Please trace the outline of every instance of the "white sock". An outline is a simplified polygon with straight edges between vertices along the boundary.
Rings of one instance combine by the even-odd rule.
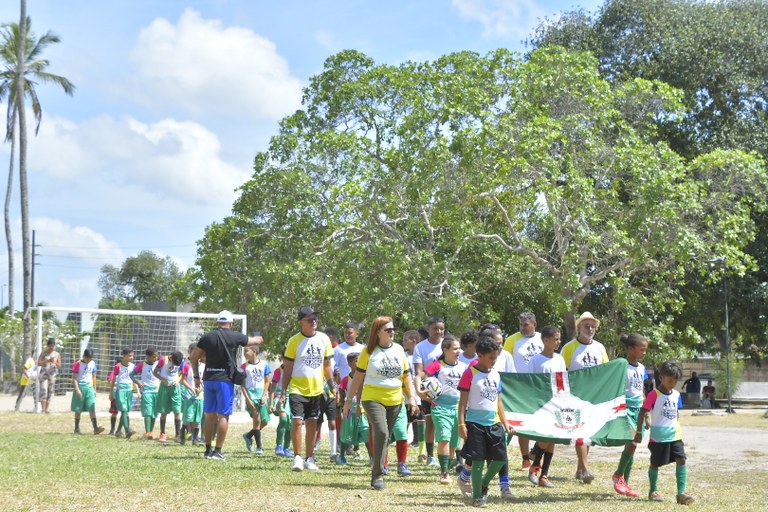
[[[337,454],[337,441],[336,430],[329,430],[329,434],[330,452],[332,456]]]

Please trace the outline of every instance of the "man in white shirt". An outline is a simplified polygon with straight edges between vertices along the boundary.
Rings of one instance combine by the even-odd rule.
[[[427,329],[429,336],[416,345],[414,350],[413,361],[415,376],[416,380],[415,385],[416,390],[420,389],[421,380],[425,378],[424,369],[437,359],[442,353],[441,343],[445,332],[445,320],[439,317],[431,317],[428,322]],[[425,442],[426,440],[426,461],[429,466],[439,466],[439,464],[434,456],[434,426],[431,416],[431,403],[428,401],[423,401],[420,407],[426,419]],[[418,458],[422,460],[422,454]]]

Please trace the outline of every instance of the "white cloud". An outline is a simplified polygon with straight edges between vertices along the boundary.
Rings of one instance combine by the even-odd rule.
[[[240,27],[224,27],[220,20],[204,20],[198,11],[186,9],[175,26],[164,18],[155,19],[148,27],[141,31],[132,55],[138,69],[141,101],[153,105],[176,105],[192,116],[204,116],[277,120],[300,106],[302,83],[291,74],[287,61],[278,52],[274,43],[249,29]]]
[[[82,226],[72,226],[67,224],[59,219],[47,217],[34,217],[31,222],[36,232],[37,240],[45,240],[46,255],[58,258],[73,258],[89,264],[102,265],[106,260],[119,261],[126,257],[117,243],[109,240],[102,234],[88,227]]]
[[[223,160],[221,144],[217,135],[198,123],[166,119],[153,123],[143,123],[133,118],[117,119],[107,116],[89,119],[80,125],[67,120],[51,119],[42,127],[39,136],[30,140],[30,166],[57,180],[79,180],[91,183],[100,182],[143,190],[152,196],[211,205],[231,205],[236,197],[234,190],[248,179],[248,172]]]
[[[546,13],[535,0],[452,0],[453,5],[458,9],[462,17],[469,20],[480,22],[484,26],[483,37],[516,37],[525,38],[530,32],[532,27],[536,26],[537,20],[542,19]]]

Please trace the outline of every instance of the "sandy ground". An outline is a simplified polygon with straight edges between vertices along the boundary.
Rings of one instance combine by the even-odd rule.
[[[748,459],[753,468],[768,469],[768,432],[764,429],[686,425],[686,419],[695,411],[681,411],[681,421],[683,428],[683,435],[690,466],[734,461],[738,464]],[[69,410],[71,394],[54,396],[49,409],[52,414],[71,414]],[[600,460],[617,460],[622,448],[606,448],[598,447],[591,450],[590,458]],[[105,424],[108,416],[109,402],[106,393],[98,393],[97,398],[97,415],[105,420],[100,424]],[[0,411],[12,411],[15,403],[15,395],[1,394],[0,399]],[[245,411],[236,411],[230,419],[231,425],[250,424],[250,418]],[[34,405],[32,397],[26,396],[21,404],[20,413],[34,414]],[[736,408],[736,415],[763,415],[767,409],[763,408],[740,409]],[[140,422],[141,418],[139,411],[132,411],[131,419]],[[563,446],[561,453],[565,456],[572,451]],[[509,447],[517,446],[513,441]]]

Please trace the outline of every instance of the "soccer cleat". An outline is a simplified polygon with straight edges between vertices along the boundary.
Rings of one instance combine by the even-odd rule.
[[[94,428],[93,434],[96,435],[101,434],[105,429],[105,428],[101,426],[96,426],[98,427]]]
[[[582,483],[587,485],[591,484],[594,480],[594,475],[588,470],[584,470],[582,477],[583,475]]]
[[[144,436],[145,439],[148,440],[153,440],[154,438],[154,436],[152,432],[146,432]]]
[[[614,489],[618,494],[623,495],[627,495],[627,486],[623,475],[619,475],[617,479],[615,474],[614,477]]]
[[[337,464],[338,462],[338,455],[334,454],[333,453],[330,457],[330,462],[333,464]]]
[[[473,500],[472,505],[473,507],[478,508],[486,508],[487,506],[487,495],[483,495]]]
[[[685,492],[684,493],[678,494],[676,497],[676,502],[679,504],[684,505],[688,505],[692,504],[695,500],[694,496],[690,495]]]
[[[408,468],[406,464],[401,462],[402,463],[398,463],[397,468],[397,472],[398,476],[405,477],[412,475],[412,471]]]
[[[349,463],[345,455],[339,455],[339,456],[336,461],[336,464],[339,465],[348,465]]]
[[[543,475],[539,477],[538,482],[538,487],[549,488],[555,488],[554,484],[551,483],[546,475]]]
[[[263,455],[264,453],[264,452],[263,448],[257,448],[253,453],[256,455]]]
[[[275,449],[275,455],[278,456],[284,456],[284,450],[282,446],[283,445],[277,445],[277,447]]]
[[[451,483],[451,478],[449,474],[450,473],[444,472],[442,474],[441,472],[439,479],[439,483],[443,485],[447,485]]]
[[[528,481],[534,485],[538,485],[539,483],[540,466],[530,466],[528,474]]]
[[[428,466],[435,467],[439,467],[439,463],[435,457],[428,457],[426,461],[426,463]]]
[[[627,493],[626,491],[626,496],[633,498],[635,498],[639,497],[639,493],[631,487],[630,486],[629,484],[625,482]]]
[[[315,460],[313,456],[312,457],[308,457],[304,463],[304,469],[312,471],[318,471],[319,469],[317,465],[315,464]]]
[[[75,435],[82,435],[82,433],[79,429],[75,429],[74,432]]]
[[[523,458],[522,463],[520,470],[523,471],[529,470],[532,464],[530,460],[528,459],[524,459]]]
[[[137,432],[133,430],[128,430],[125,435],[126,440],[127,439],[129,439]]]
[[[253,440],[249,437],[248,433],[244,433],[243,432],[242,437],[245,443],[246,448],[248,452],[253,452]]]
[[[108,435],[111,436],[115,435],[115,433],[114,429],[113,429],[109,431]]]
[[[210,454],[209,459],[212,460],[221,460],[221,461],[225,460],[225,457],[223,453],[216,449]]]
[[[209,448],[207,448],[204,453],[204,459],[210,459],[212,452],[213,451]]]
[[[663,502],[664,498],[660,491],[650,491],[648,497],[649,501],[658,502]]]
[[[575,476],[575,478],[578,482],[583,484],[584,483],[583,478],[583,473],[581,470],[577,470]]]
[[[167,436],[165,433],[161,433],[159,436],[159,437],[158,441],[163,443],[166,442],[167,442]]]
[[[294,471],[298,472],[303,471],[304,467],[304,462],[301,456],[299,455],[295,455],[294,458],[294,462],[291,469]]]
[[[110,435],[114,435],[117,438],[122,438],[123,436],[123,435],[122,431],[118,431],[110,434]]]
[[[619,479],[623,479],[623,475],[622,475],[618,473],[614,473],[612,477],[612,481],[614,485],[618,483]]]
[[[383,478],[378,478],[374,480],[371,483],[372,488],[376,490],[384,490],[385,488],[385,484]]]
[[[500,492],[502,500],[509,501],[515,500],[515,496],[513,495],[509,487],[505,487],[500,489]]]
[[[284,457],[289,458],[293,458],[294,456],[294,455],[289,448],[284,448],[284,452],[283,453]]]

